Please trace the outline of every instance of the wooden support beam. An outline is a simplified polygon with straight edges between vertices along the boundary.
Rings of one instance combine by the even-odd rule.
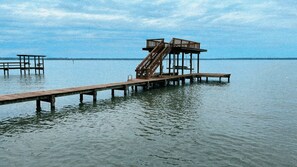
[[[38,71],[39,76],[40,74],[40,68],[41,66],[40,61],[40,57],[38,57],[38,68],[39,66]]]
[[[123,89],[124,93],[124,96],[128,96],[127,95],[128,86],[126,84]]]
[[[150,82],[147,82],[145,88],[147,90],[151,89],[150,88]]]
[[[170,75],[171,71],[171,54],[169,54],[169,65],[168,70],[170,71],[168,71]]]
[[[162,76],[163,72],[163,59],[161,59],[160,62],[160,70],[159,68],[160,72],[160,76]]]
[[[50,98],[50,102],[51,110],[55,110],[55,96],[51,95],[53,96],[48,97]]]
[[[21,56],[19,56],[20,69],[20,75],[22,75],[22,67]]]
[[[197,56],[197,73],[201,72],[200,71],[200,53],[198,53]]]
[[[176,54],[173,54],[173,75],[175,75],[176,69],[175,70],[176,62]]]
[[[164,80],[163,85],[165,87],[168,85],[167,80]]]
[[[193,61],[192,57],[192,53],[190,53],[190,74],[192,74],[192,72],[193,66],[192,68],[193,64],[192,66],[193,62],[191,61]]]
[[[80,103],[84,102],[83,101],[83,96],[86,95],[91,95],[93,98],[93,102],[96,102],[97,100],[97,92],[98,91],[94,90],[86,93],[80,93]]]
[[[34,57],[34,66],[35,74],[37,74],[37,70],[36,57]]]
[[[96,102],[97,100],[97,91],[93,91],[93,102]]]
[[[36,109],[41,109],[40,101],[42,101],[50,103],[50,106],[51,110],[55,110],[55,97],[54,95],[51,95],[47,96],[41,97],[36,100]]]
[[[190,77],[190,83],[192,84],[194,81],[194,77]]]
[[[185,78],[182,78],[182,84],[185,85]]]
[[[184,75],[184,51],[182,54],[182,75]]]
[[[24,55],[23,58],[24,64],[24,68],[23,72],[24,70],[24,75],[26,75],[26,60],[24,59],[26,59]]]
[[[37,99],[39,100],[36,100],[36,112],[40,112],[41,110],[41,100]]]
[[[44,75],[44,58],[42,56],[42,69]]]
[[[175,54],[177,55],[177,60],[175,61],[177,61],[176,65],[179,66],[179,54]],[[179,73],[179,69],[177,69],[177,76]]]
[[[27,59],[28,57],[28,73],[30,76],[30,57],[28,55]]]
[[[114,90],[116,89],[111,89],[111,96],[114,97],[115,95]]]
[[[80,94],[80,103],[83,103],[83,94]]]

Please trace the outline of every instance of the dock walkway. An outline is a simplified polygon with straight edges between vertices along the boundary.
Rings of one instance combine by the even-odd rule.
[[[10,104],[23,102],[30,101],[36,101],[36,110],[39,111],[41,110],[41,101],[48,102],[51,104],[51,110],[55,109],[55,102],[56,97],[66,96],[78,94],[80,95],[80,102],[83,102],[83,95],[89,95],[93,96],[93,101],[96,101],[97,97],[97,92],[105,90],[111,90],[112,97],[114,97],[114,90],[123,90],[126,97],[127,91],[131,86],[137,93],[137,87],[142,85],[143,89],[149,89],[149,88],[156,85],[159,86],[166,86],[173,82],[174,85],[180,83],[180,80],[184,84],[186,79],[189,79],[191,83],[196,79],[201,82],[202,78],[205,78],[207,83],[209,77],[218,78],[221,83],[221,78],[227,78],[229,83],[231,74],[209,73],[195,73],[191,74],[179,75],[171,76],[165,76],[154,77],[147,79],[134,79],[124,82],[120,82],[104,84],[95,85],[78,87],[50,90],[30,92],[13,94],[4,95],[0,95],[0,105]]]

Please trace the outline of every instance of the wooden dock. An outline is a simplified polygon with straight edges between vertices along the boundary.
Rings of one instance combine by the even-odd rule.
[[[41,101],[50,103],[52,111],[55,109],[55,102],[57,97],[67,96],[72,95],[79,94],[80,102],[83,102],[84,95],[89,95],[93,96],[93,101],[97,101],[97,92],[105,90],[111,90],[111,96],[114,97],[115,90],[120,90],[124,91],[124,96],[128,95],[127,94],[127,90],[131,87],[136,93],[139,86],[146,90],[152,87],[161,87],[171,85],[179,85],[180,83],[184,84],[187,78],[191,82],[189,83],[193,83],[195,79],[200,82],[201,82],[204,77],[207,83],[209,78],[219,78],[220,83],[222,78],[226,78],[229,83],[231,74],[207,73],[192,73],[194,74],[189,74],[170,76],[164,76],[154,77],[147,79],[131,79],[125,82],[120,82],[105,84],[86,86],[60,89],[41,91],[30,92],[13,94],[4,95],[0,95],[0,105],[10,104],[23,102],[30,101],[36,101],[36,111],[41,111]]]
[[[0,105],[16,103],[28,101],[36,101],[36,110],[41,111],[41,101],[51,103],[51,109],[55,109],[55,102],[57,97],[79,94],[80,102],[83,102],[84,95],[89,95],[93,96],[93,101],[97,100],[97,91],[110,90],[113,98],[115,90],[120,90],[124,91],[124,96],[126,96],[130,86],[136,93],[139,86],[140,86],[144,89],[149,89],[152,87],[161,87],[171,85],[181,84],[179,83],[185,84],[187,78],[192,84],[195,79],[200,82],[205,78],[206,82],[208,82],[209,78],[218,78],[220,83],[223,78],[227,78],[229,83],[231,74],[213,73],[200,73],[200,52],[207,52],[206,48],[201,50],[199,42],[191,41],[177,38],[173,38],[169,43],[165,42],[163,38],[156,39],[147,39],[146,46],[143,50],[150,52],[135,69],[136,75],[136,79],[132,79],[132,75],[129,76],[127,82],[121,82],[88,86],[77,87],[61,89],[42,91],[31,92],[5,95],[0,95]],[[37,69],[44,68],[44,56],[40,55],[18,55],[20,61],[19,63],[21,75],[23,70],[26,75],[26,69],[30,69],[30,59],[34,59],[35,74]],[[197,54],[197,59],[196,74],[194,71],[193,58]],[[4,74],[8,67],[3,64]],[[189,67],[185,65],[189,63]]]
[[[19,61],[17,62],[0,62],[0,70],[3,70],[4,74],[4,76],[9,75],[9,71],[12,70],[20,70],[20,74],[22,75],[24,74],[26,75],[27,73],[30,74],[30,71],[33,70],[35,71],[35,74],[44,74],[44,58],[47,56],[41,55],[16,55],[19,57]]]

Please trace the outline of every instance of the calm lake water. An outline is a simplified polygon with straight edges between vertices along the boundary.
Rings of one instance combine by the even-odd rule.
[[[220,83],[216,82],[187,84],[183,86],[174,86],[135,93],[131,91],[126,98],[121,91],[116,92],[117,97],[111,98],[110,91],[98,92],[98,101],[93,105],[91,97],[86,97],[84,104],[79,104],[79,95],[57,98],[57,108],[55,112],[49,112],[50,104],[42,103],[43,111],[39,114],[35,114],[35,102],[28,102],[10,105],[0,106],[0,167],[25,166],[35,167],[46,166],[150,166],[297,166],[297,61],[273,60],[251,61],[253,60],[234,61],[201,61],[201,72],[223,72],[232,74],[230,83]],[[139,61],[46,61],[46,70],[44,75],[19,76],[19,71],[10,72],[11,76],[5,77],[0,73],[0,94],[5,94],[37,90],[43,90],[122,81],[126,81],[129,74],[135,75],[134,70]]]

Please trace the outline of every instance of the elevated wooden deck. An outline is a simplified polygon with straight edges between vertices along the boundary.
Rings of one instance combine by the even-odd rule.
[[[97,97],[97,92],[105,90],[111,90],[112,97],[114,97],[114,90],[123,90],[126,97],[127,91],[131,86],[136,92],[138,86],[142,86],[144,89],[148,89],[153,86],[157,85],[158,86],[166,86],[172,83],[173,85],[178,84],[181,82],[184,83],[187,78],[192,83],[196,77],[198,79],[196,80],[201,82],[202,78],[205,78],[207,82],[209,77],[219,78],[220,83],[222,78],[227,78],[229,83],[231,74],[207,73],[195,73],[191,74],[179,75],[171,76],[165,76],[154,77],[147,79],[134,79],[124,82],[120,82],[105,84],[86,86],[61,89],[41,91],[30,92],[13,94],[4,95],[0,95],[0,105],[10,104],[28,101],[36,101],[36,110],[39,111],[41,110],[41,101],[48,102],[51,104],[51,109],[55,109],[55,98],[58,97],[71,95],[78,94],[80,95],[80,101],[83,102],[83,95],[89,95],[93,96],[93,101],[96,101]]]
[[[155,75],[155,74],[158,69],[160,74],[165,73],[167,68],[168,73],[177,73],[181,72],[182,75],[185,74],[185,70],[189,70],[192,74],[194,69],[193,66],[193,54],[197,55],[197,73],[199,73],[199,61],[200,57],[199,56],[201,52],[207,52],[207,50],[199,48],[201,43],[188,40],[176,38],[172,38],[172,39],[169,43],[164,41],[164,38],[160,38],[156,39],[147,39],[146,46],[143,50],[149,51],[148,55],[144,58],[142,62],[135,68],[136,74],[136,78],[149,78]],[[185,66],[186,62],[190,63],[190,67]],[[188,53],[189,55],[189,59],[184,59]],[[167,63],[166,57],[168,57],[168,64]],[[168,66],[164,68],[164,64]]]

